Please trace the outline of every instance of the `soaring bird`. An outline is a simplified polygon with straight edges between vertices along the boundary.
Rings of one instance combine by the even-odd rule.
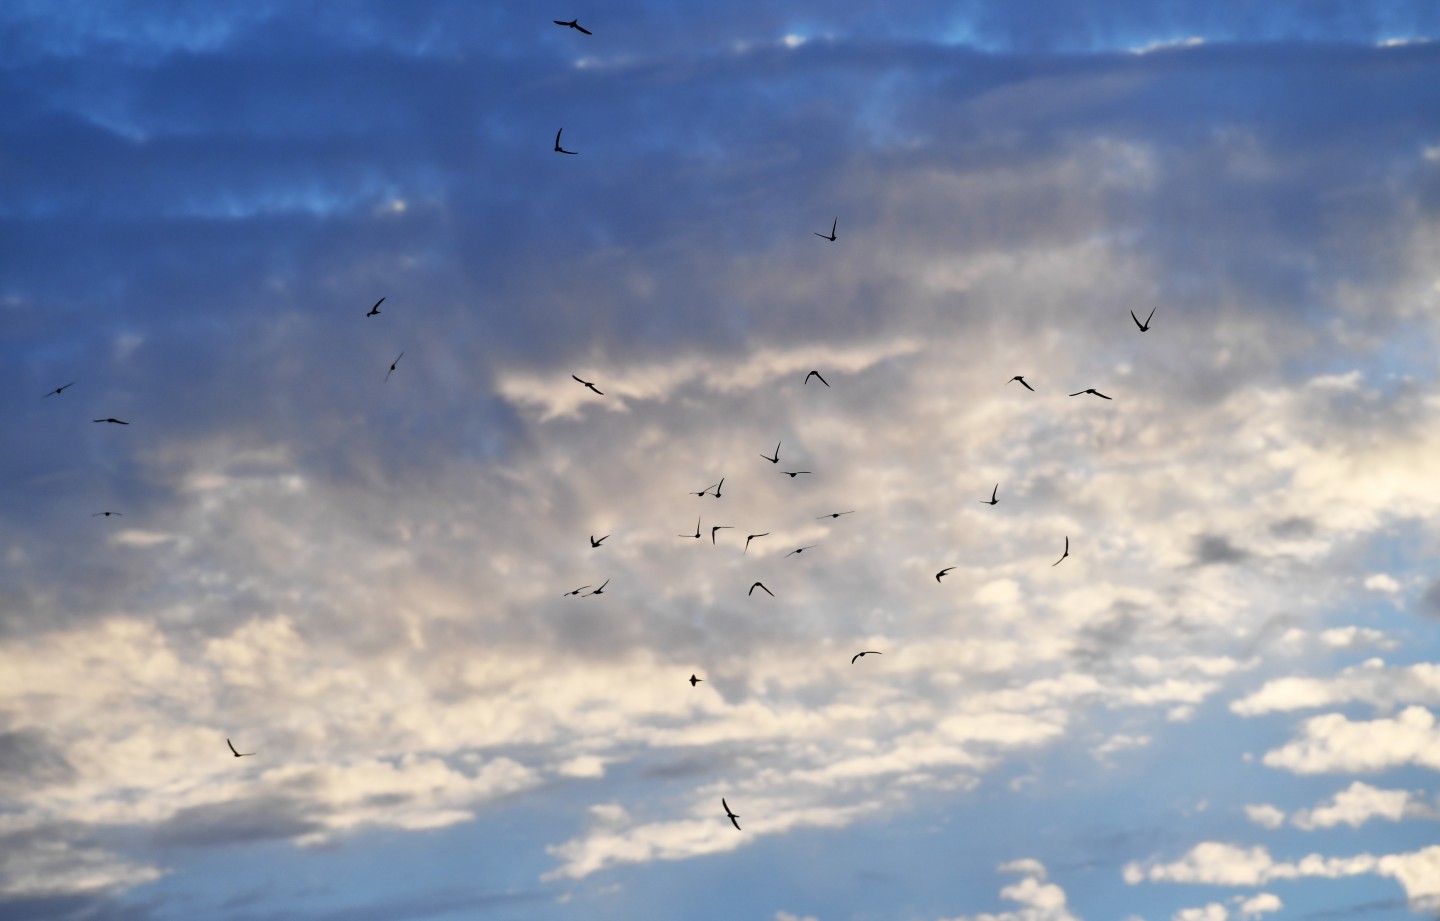
[[[1052,566],[1058,566],[1061,561],[1062,563],[1064,559],[1068,557],[1068,535],[1065,538],[1065,548],[1061,558],[1055,562]]]
[[[737,830],[741,830],[736,819],[738,819],[738,815],[731,812],[724,798],[722,798],[722,804],[724,807],[726,812],[727,818],[729,818]]]
[[[864,656],[868,654],[884,654],[877,651],[863,651],[858,653],[852,657],[852,664],[854,664],[857,659]]]
[[[792,479],[802,474],[809,474],[813,475],[813,471],[780,471],[785,475],[790,476]]]
[[[992,492],[992,498],[989,500],[979,500],[981,504],[993,505],[998,504],[998,482]]]
[[[560,138],[563,128],[557,131],[554,148],[554,152],[573,155],[579,153],[575,151],[570,151],[563,148],[560,143]]]
[[[761,457],[773,463],[778,464],[778,449],[783,442],[777,442],[777,445],[772,456],[760,454]]]
[[[689,680],[693,687],[705,679],[700,679],[692,673],[692,675]]]
[[[721,480],[715,487],[714,497],[718,499],[721,497],[721,488],[723,485],[724,479],[723,476]]]
[[[42,399],[51,396],[60,394],[66,389],[72,386],[76,382],[72,381],[49,392],[41,397]]]
[[[814,234],[832,242],[836,241],[835,228],[838,223],[838,219],[837,217],[833,223],[832,221],[832,232],[827,236],[814,231]]]
[[[379,309],[380,304],[387,298],[382,297],[370,310],[366,315],[368,317],[380,315],[381,311]]]
[[[130,423],[111,417],[109,418],[97,419],[91,420],[96,423],[106,423],[122,425],[129,425]]]
[[[592,35],[593,33],[578,25],[578,19],[573,19],[567,22],[558,20],[552,20],[556,25],[565,26],[578,31],[586,35]]]
[[[254,755],[255,753],[241,753],[236,750],[231,741],[227,738],[227,745],[236,758]]]
[[[590,537],[591,548],[596,548],[600,547],[604,540],[608,538],[611,535],[605,535],[597,540],[592,534]]]
[[[591,587],[587,584],[567,593],[564,593],[564,596],[576,596],[585,589]]]
[[[396,369],[398,362],[403,356],[404,352],[402,351],[389,368],[385,380],[387,383],[389,377]]]
[[[732,529],[734,526],[712,526],[712,545],[716,544],[715,543],[716,533],[719,529]]]
[[[706,488],[700,491],[691,493],[693,495],[700,497],[708,494],[710,490],[718,488],[718,484]]]
[[[1013,382],[1020,382],[1027,389],[1034,392],[1034,388],[1029,385],[1025,380],[1023,375],[1018,375],[1011,378],[1006,384]]]
[[[701,517],[697,516],[697,529],[695,535],[682,534],[684,535],[676,535],[683,537],[693,537],[698,540],[701,536],[700,527],[700,518]]]
[[[609,579],[608,579],[593,591],[589,593],[586,597],[596,595],[603,593],[605,586],[608,585]]]
[[[1101,393],[1097,390],[1093,388],[1089,388],[1069,395],[1073,397],[1077,395],[1088,394],[1092,394],[1107,400],[1111,400],[1112,398]]]
[[[1152,308],[1152,310],[1143,324],[1138,320],[1133,311],[1130,311],[1132,318],[1139,329],[1142,332],[1148,331],[1151,317],[1152,318],[1156,308]]]
[[[828,387],[830,386],[828,383],[818,371],[812,370],[807,375],[803,383],[804,384],[808,384],[808,380],[812,377],[819,379],[821,383]]]
[[[788,556],[803,553],[804,550],[809,549],[813,549],[816,545],[809,545],[804,547],[798,548],[785,555],[788,559]]]
[[[845,514],[849,514],[854,512],[854,510],[849,510],[851,511],[832,513],[820,516],[817,516],[816,520],[821,520],[827,518],[837,518]]]
[[[91,518],[101,516],[107,517],[114,516],[119,517],[123,517],[122,513],[110,511],[103,511],[92,514]]]
[[[753,595],[754,588],[759,587],[772,597],[775,597],[773,593],[765,586],[757,580],[750,588],[749,592],[747,592],[747,596]]]
[[[742,551],[742,555],[748,551],[748,545],[750,541],[758,537],[768,536],[770,532],[762,532],[764,533],[748,535],[746,541],[745,547]]]
[[[594,383],[585,381],[572,374],[572,378],[578,382],[582,383],[586,387],[599,395],[605,395],[597,389]]]
[[[936,583],[940,583],[943,576],[948,573],[952,571],[955,567],[947,567],[935,575]]]

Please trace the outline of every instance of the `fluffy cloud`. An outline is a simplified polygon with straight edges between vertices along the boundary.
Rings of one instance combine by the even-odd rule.
[[[1000,898],[1018,903],[1020,907],[1014,910],[957,917],[948,921],[1080,921],[1068,910],[1066,893],[1059,885],[1045,882],[1047,874],[1044,865],[1034,859],[1023,859],[1000,865],[999,871],[1025,874],[1023,879],[1000,890]]]
[[[1259,893],[1254,896],[1240,901],[1238,911],[1243,918],[1254,918],[1269,913],[1277,912],[1283,908],[1283,903],[1279,897],[1271,893]]]
[[[1286,815],[1284,811],[1271,804],[1246,804],[1244,808],[1245,814],[1250,821],[1265,828],[1273,830],[1283,825]]]
[[[1263,760],[1266,765],[1302,774],[1339,773],[1373,773],[1405,765],[1415,765],[1433,769],[1440,768],[1440,735],[1433,713],[1421,707],[1406,707],[1396,717],[1354,722],[1339,713],[1314,717],[1302,723],[1298,738],[1265,754]]]
[[[1307,830],[1333,827],[1342,823],[1355,829],[1374,818],[1397,821],[1407,818],[1430,818],[1435,816],[1434,809],[1420,796],[1411,791],[1378,789],[1356,780],[1347,788],[1337,793],[1330,801],[1307,810],[1299,810],[1292,815],[1291,820],[1296,827]]]
[[[1390,708],[1404,704],[1440,704],[1440,664],[1423,663],[1407,666],[1387,666],[1381,659],[1372,658],[1359,665],[1345,669],[1329,678],[1282,678],[1268,682],[1257,691],[1232,703],[1229,708],[1238,715],[1249,717],[1268,713],[1327,707],[1353,702],[1362,702],[1383,708]]]

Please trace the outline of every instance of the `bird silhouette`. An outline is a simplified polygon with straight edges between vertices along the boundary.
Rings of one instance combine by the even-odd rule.
[[[368,317],[379,315],[382,313],[379,309],[380,304],[387,298],[383,297],[375,303],[375,304],[366,315]]]
[[[758,537],[768,536],[770,532],[762,532],[764,533],[748,535],[746,541],[745,547],[742,551],[742,555],[748,551],[748,545],[750,541]]]
[[[832,513],[820,516],[817,516],[816,520],[821,520],[827,518],[837,518],[845,514],[849,514],[854,512],[854,510],[844,512]]]
[[[804,547],[798,548],[785,555],[786,557],[802,553],[805,549],[813,549],[816,545],[809,545]]]
[[[713,484],[711,487],[707,487],[701,491],[689,493],[698,497],[703,496],[707,494],[713,489],[717,488],[718,484]]]
[[[596,548],[600,547],[604,540],[608,539],[609,535],[605,535],[597,540],[592,534],[590,537],[590,543],[592,548]]]
[[[792,479],[802,474],[809,474],[813,475],[813,471],[780,471],[785,475],[791,477]]]
[[[564,596],[573,596],[577,595],[585,589],[591,587],[587,584],[567,593],[564,593]]]
[[[122,425],[129,425],[130,423],[111,417],[109,418],[97,419],[91,420],[96,423],[106,423]]]
[[[49,392],[42,396],[42,399],[51,396],[60,394],[66,389],[74,385],[75,381],[72,381],[55,389],[55,390]]]
[[[391,365],[384,380],[387,382],[389,377],[396,369],[398,362],[403,356],[404,352],[402,351]]]
[[[701,536],[700,527],[700,517],[697,516],[697,526],[696,533],[693,535],[686,534],[678,535],[676,536],[687,537],[693,537],[698,540]]]
[[[719,529],[730,529],[734,526],[712,526],[712,545],[716,544],[715,543],[716,533]]]
[[[803,383],[804,384],[808,384],[808,380],[812,377],[819,379],[821,383],[827,387],[831,386],[828,383],[818,371],[812,370],[807,375]]]
[[[594,383],[582,380],[572,373],[572,378],[578,382],[582,383],[587,388],[600,395],[605,395],[597,389]]]
[[[573,155],[578,154],[578,152],[564,149],[560,143],[560,138],[563,128],[557,131],[554,148],[554,152]]]
[[[832,230],[829,236],[816,232],[812,232],[816,235],[833,242],[836,240],[835,229],[836,225],[838,225],[838,219],[837,217],[833,223],[832,221]]]
[[[724,806],[727,816],[730,820],[737,830],[741,830],[736,820],[738,819],[738,815],[731,812],[724,798],[722,798],[722,805]]]
[[[852,657],[852,664],[854,664],[857,659],[864,656],[868,654],[884,654],[877,651],[863,651],[858,653]]]
[[[772,597],[775,597],[773,592],[772,592],[760,582],[756,581],[750,588],[749,592],[747,592],[747,596],[752,595],[756,587],[760,588]]]
[[[586,35],[592,35],[593,33],[578,25],[578,19],[573,19],[569,22],[557,20],[552,20],[556,25],[565,26],[580,32]]]
[[[714,497],[718,499],[721,497],[721,488],[723,485],[724,479],[722,476],[722,479],[715,487]]]
[[[955,567],[947,567],[936,574],[935,578],[938,584],[941,582],[941,578],[946,574],[952,571]]]
[[[993,490],[991,500],[979,500],[981,504],[993,505],[998,504],[998,482]]]
[[[1065,538],[1065,548],[1061,558],[1051,565],[1053,566],[1058,566],[1061,561],[1062,563],[1064,559],[1068,557],[1068,535]]]
[[[609,579],[608,579],[593,591],[589,593],[585,597],[596,595],[603,593],[605,586],[608,585]]]
[[[92,514],[91,518],[101,516],[107,517],[114,516],[119,517],[123,517],[122,513],[110,511],[103,511]]]
[[[1138,320],[1132,309],[1130,313],[1135,323],[1141,332],[1148,331],[1151,317],[1152,318],[1156,308],[1152,308],[1152,310],[1143,324]]]
[[[777,442],[777,446],[774,450],[774,456],[769,456],[761,454],[761,457],[773,463],[778,464],[778,449],[783,442]]]
[[[227,738],[227,744],[234,756],[238,758],[241,757],[250,756],[257,753],[241,753],[236,750],[231,741]]]
[[[1111,400],[1112,398],[1101,393],[1097,390],[1093,388],[1089,388],[1069,395],[1073,397],[1077,395],[1088,394],[1092,394],[1107,400]]]
[[[692,675],[689,680],[693,687],[705,679],[700,679],[692,673]]]
[[[1025,380],[1023,375],[1018,375],[1011,378],[1006,384],[1019,381],[1027,390],[1034,392],[1034,388],[1029,385]]]

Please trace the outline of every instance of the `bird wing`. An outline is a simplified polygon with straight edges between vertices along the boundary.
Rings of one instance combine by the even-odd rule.
[[[227,745],[233,753],[238,757],[239,755],[238,751],[234,747],[232,742],[227,738]]]
[[[1112,399],[1112,398],[1103,394],[1098,391],[1091,391],[1096,395],[1100,397],[1108,400]]]
[[[555,146],[557,150],[560,149],[560,138],[564,128],[557,130],[557,133],[555,141]]]
[[[1133,320],[1138,328],[1144,328],[1132,310],[1130,312]]]
[[[857,659],[866,653],[862,653],[858,653],[852,657],[852,663],[853,665]]]
[[[1145,320],[1145,325],[1148,326],[1151,318],[1152,318],[1156,308],[1152,308],[1152,310],[1148,316],[1146,322]]]
[[[571,23],[557,20],[552,21],[558,25],[565,26],[569,26]]]
[[[587,35],[592,35],[593,33],[583,27],[578,26],[578,21],[574,26],[577,30]]]
[[[576,376],[577,375],[572,374],[572,379],[577,381],[588,386],[588,382],[586,382]]]

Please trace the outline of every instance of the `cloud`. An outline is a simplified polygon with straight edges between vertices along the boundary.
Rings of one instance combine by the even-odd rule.
[[[1254,896],[1240,902],[1238,910],[1241,916],[1245,918],[1253,918],[1265,914],[1279,911],[1284,907],[1280,898],[1271,893],[1259,893]]]
[[[1407,707],[1394,718],[1384,718],[1368,721],[1352,721],[1339,713],[1314,717],[1302,723],[1298,738],[1265,754],[1263,760],[1266,765],[1300,774],[1377,772],[1405,765],[1415,765],[1433,769],[1440,768],[1440,732],[1436,728],[1433,713],[1421,707]]]
[[[1440,665],[1423,663],[1407,666],[1387,666],[1381,659],[1372,658],[1359,665],[1344,669],[1335,676],[1326,678],[1308,678],[1288,677],[1268,682],[1257,691],[1231,703],[1230,710],[1240,716],[1249,717],[1272,713],[1333,706],[1360,701],[1386,710],[1407,703],[1440,703]]]
[[[1195,907],[1182,909],[1174,913],[1171,917],[1171,921],[1226,921],[1230,916],[1229,910],[1221,903],[1210,903],[1203,907]]]
[[[1407,818],[1436,818],[1438,813],[1422,797],[1411,791],[1379,789],[1355,780],[1349,787],[1336,794],[1330,801],[1307,810],[1299,810],[1291,816],[1292,824],[1301,829],[1329,828],[1341,824],[1356,828],[1375,818],[1397,822]]]
[[[1000,889],[1000,898],[1017,903],[1020,907],[1016,910],[957,917],[948,921],[1080,921],[1068,910],[1066,893],[1059,885],[1045,882],[1047,874],[1044,865],[1033,859],[1027,858],[1003,864],[998,868],[1000,872],[1012,872],[1024,874],[1024,879]]]
[[[1250,821],[1264,828],[1272,830],[1280,827],[1284,822],[1286,815],[1284,811],[1271,804],[1247,804],[1244,808],[1245,814]]]

